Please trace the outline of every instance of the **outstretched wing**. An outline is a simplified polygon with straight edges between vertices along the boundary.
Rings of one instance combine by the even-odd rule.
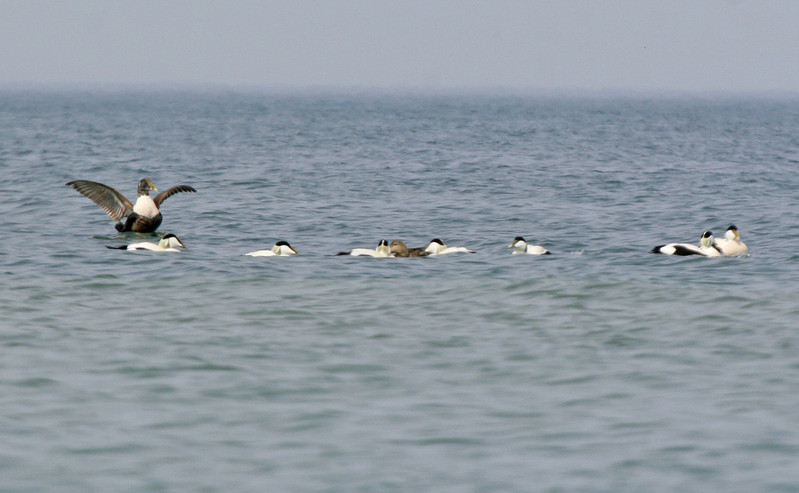
[[[182,192],[196,192],[196,189],[190,186],[184,185],[179,185],[170,188],[161,192],[153,198],[156,206],[160,208],[162,202],[169,197],[177,193]]]
[[[66,183],[67,186],[71,186],[80,193],[90,199],[103,209],[114,221],[119,221],[133,210],[133,204],[115,189],[100,183],[86,180],[77,180]]]

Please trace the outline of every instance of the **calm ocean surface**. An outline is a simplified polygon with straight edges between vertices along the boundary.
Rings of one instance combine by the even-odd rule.
[[[0,91],[0,273],[0,491],[157,491],[258,492],[799,491],[799,98],[631,98],[393,94],[240,94],[188,92],[44,92]],[[85,178],[113,186],[132,200],[145,175],[161,189],[187,183],[199,191],[168,198],[160,231],[176,233],[189,247],[179,255],[105,249],[158,236],[117,234],[108,215],[64,183]],[[673,241],[696,243],[705,228],[721,237],[729,224],[737,225],[751,252],[742,258],[677,258],[646,253],[655,245]],[[420,247],[435,236],[477,253],[402,260],[340,257],[329,254],[396,238]],[[291,258],[250,258],[241,254],[287,240],[303,255]],[[553,256],[512,256],[507,246],[517,234],[551,249]]]

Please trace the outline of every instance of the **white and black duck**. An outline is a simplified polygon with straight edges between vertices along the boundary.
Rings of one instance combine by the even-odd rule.
[[[717,257],[721,256],[721,251],[714,246],[714,239],[711,231],[704,231],[700,239],[700,245],[696,245],[685,243],[671,243],[654,247],[650,252],[661,254],[683,256],[696,255],[710,257]]]
[[[722,254],[729,256],[734,255],[740,255],[748,252],[748,247],[741,239],[737,228],[735,225],[731,225],[726,230],[724,238],[716,239],[715,238],[714,245]]]
[[[260,250],[251,252],[244,254],[247,256],[260,257],[283,256],[297,255],[299,253],[287,242],[282,240],[275,243],[273,247],[269,250]]]
[[[536,245],[532,245],[528,244],[524,238],[518,235],[508,247],[514,249],[513,254],[543,255],[548,255],[552,253],[542,246]]]
[[[430,255],[440,255],[456,253],[475,253],[474,251],[464,247],[452,247],[448,246],[445,242],[438,238],[433,238],[424,249]]]
[[[142,242],[121,246],[106,246],[110,249],[131,250],[145,250],[159,252],[181,252],[177,247],[186,248],[185,244],[174,234],[168,233],[163,236],[158,243]]]
[[[335,255],[365,256],[372,257],[388,257],[392,255],[387,240],[381,240],[375,249],[358,248],[348,251],[339,252]]]

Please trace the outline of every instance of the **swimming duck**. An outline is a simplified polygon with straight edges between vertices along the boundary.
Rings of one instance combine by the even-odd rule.
[[[160,240],[158,244],[147,242],[135,243],[122,246],[106,246],[110,249],[133,250],[145,250],[161,252],[181,252],[176,247],[181,247],[185,249],[186,247],[178,237],[170,233],[164,235]]]
[[[424,249],[430,255],[442,255],[447,254],[464,252],[465,253],[475,253],[475,252],[464,247],[451,247],[447,246],[445,242],[437,238],[432,239]]]
[[[162,222],[160,207],[163,201],[174,194],[181,192],[196,192],[195,188],[185,185],[175,186],[161,192],[152,199],[149,195],[149,190],[158,191],[149,178],[143,178],[138,184],[136,204],[133,204],[119,192],[113,188],[103,184],[86,180],[71,181],[66,184],[93,201],[105,211],[116,223],[115,228],[120,232],[132,231],[146,233],[155,231]],[[125,222],[120,222],[124,217],[128,217]]]
[[[387,240],[381,240],[378,245],[376,249],[357,248],[350,251],[345,251],[337,253],[336,255],[367,256],[372,257],[387,257],[391,256],[391,252]]]
[[[552,254],[548,250],[541,246],[535,245],[529,245],[522,236],[517,236],[509,246],[509,248],[514,248],[513,254],[547,255]]]
[[[700,245],[698,246],[692,244],[682,243],[673,243],[657,246],[653,248],[652,253],[656,253],[670,255],[686,256],[691,255],[697,255],[711,257],[717,257],[721,256],[721,252],[714,245],[713,236],[711,231],[705,231],[700,238]]]
[[[390,251],[394,256],[399,257],[414,257],[427,256],[430,254],[422,248],[408,248],[405,243],[399,240],[393,240],[390,245]]]
[[[722,239],[714,239],[714,245],[723,255],[739,255],[748,252],[748,248],[746,244],[741,241],[737,227],[734,225],[730,225],[725,232],[725,237]]]
[[[261,257],[268,256],[286,256],[295,255],[299,253],[287,242],[282,240],[275,243],[271,250],[262,250],[250,252],[245,254],[247,256]]]

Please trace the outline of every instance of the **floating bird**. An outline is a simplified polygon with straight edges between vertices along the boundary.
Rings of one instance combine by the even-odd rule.
[[[468,249],[464,247],[450,247],[446,245],[443,241],[437,238],[432,239],[424,249],[430,255],[440,255],[463,252],[464,253],[476,253],[472,250]]]
[[[552,254],[547,249],[541,246],[535,245],[529,245],[522,236],[517,236],[509,246],[509,248],[514,248],[513,254],[547,255]]]
[[[158,244],[147,242],[135,243],[122,246],[106,246],[110,249],[133,250],[146,250],[160,252],[181,252],[176,247],[181,247],[185,249],[186,247],[178,237],[170,233],[164,235],[160,240]]]
[[[422,248],[408,248],[405,243],[399,240],[393,240],[390,245],[390,251],[394,256],[399,257],[416,257],[427,256],[430,254]]]
[[[116,223],[115,228],[120,232],[132,231],[145,233],[154,232],[162,222],[160,207],[163,201],[174,194],[181,192],[197,192],[193,187],[185,185],[175,186],[161,192],[152,199],[149,195],[149,190],[158,191],[149,178],[143,178],[138,185],[138,196],[135,204],[133,204],[119,192],[113,188],[103,184],[86,180],[71,181],[66,184],[93,201],[105,211]],[[120,221],[127,216],[125,223]]]
[[[660,245],[653,248],[652,253],[656,253],[670,255],[686,256],[691,255],[697,255],[711,257],[717,257],[721,256],[721,252],[714,245],[713,236],[711,231],[705,231],[700,238],[700,245],[698,246],[692,244],[682,243],[672,243],[664,245]]]
[[[730,225],[725,232],[725,237],[722,239],[715,239],[713,246],[725,255],[739,255],[748,252],[748,248],[746,244],[741,241],[737,227],[734,225]]]
[[[250,252],[245,254],[247,256],[261,257],[270,256],[286,256],[295,255],[299,253],[287,242],[282,240],[275,243],[271,250],[262,250]]]
[[[367,256],[372,257],[387,257],[391,256],[391,252],[387,240],[381,240],[378,245],[376,249],[357,248],[350,251],[346,251],[337,253],[336,255]]]

